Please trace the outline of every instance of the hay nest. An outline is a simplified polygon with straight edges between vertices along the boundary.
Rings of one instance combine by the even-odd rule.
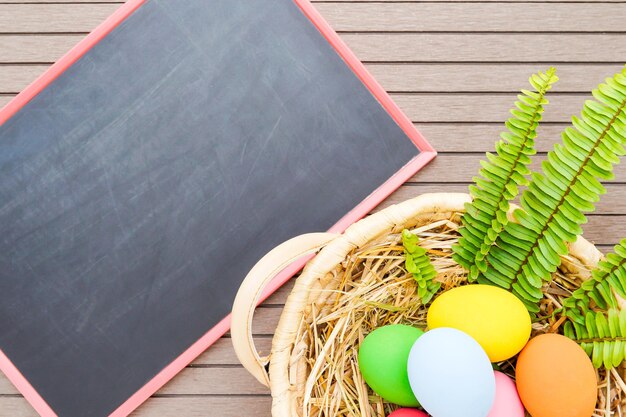
[[[319,298],[304,311],[291,358],[292,367],[299,363],[300,375],[307,375],[305,380],[293,382],[299,386],[299,414],[303,417],[337,417],[344,416],[381,417],[387,415],[397,407],[386,402],[367,387],[358,370],[357,354],[361,341],[372,329],[391,324],[405,324],[425,328],[427,307],[419,302],[415,280],[405,269],[401,233],[397,230],[353,250],[335,270],[332,281],[338,284],[333,288],[320,289]],[[428,218],[419,219],[409,230],[419,236],[421,246],[427,249],[430,258],[438,273],[437,280],[442,283],[441,292],[467,283],[467,272],[452,260],[451,246],[457,242],[461,213],[453,212],[435,222]],[[561,306],[561,302],[589,276],[589,268],[573,257],[567,257],[552,282],[544,288],[545,295],[538,318],[533,324],[533,335],[559,332],[565,318],[555,313]],[[594,417],[613,417],[626,415],[626,367],[607,372],[601,369],[597,375],[599,383],[597,408]],[[498,364],[499,369],[514,378],[515,358]]]

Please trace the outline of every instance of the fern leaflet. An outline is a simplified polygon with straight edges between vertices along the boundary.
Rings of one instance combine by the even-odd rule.
[[[592,92],[597,101],[589,100],[585,103],[581,118],[573,117],[573,128],[567,128],[563,133],[563,145],[557,144],[542,165],[544,175],[534,173],[528,189],[522,194],[521,201],[522,210],[516,210],[514,214],[517,221],[508,223],[498,237],[487,258],[488,267],[477,280],[482,283],[491,283],[510,289],[523,301],[531,312],[538,312],[537,303],[543,298],[542,285],[549,280],[560,264],[562,256],[568,253],[566,242],[572,242],[582,233],[581,224],[586,222],[585,212],[590,212],[605,190],[600,181],[613,179],[613,166],[625,152],[623,145],[626,141],[626,69],[609,79]]]
[[[558,79],[555,68],[550,68],[546,73],[540,72],[531,76],[529,80],[536,92],[523,90],[515,104],[516,108],[510,111],[514,115],[505,124],[509,132],[501,132],[501,140],[496,143],[496,155],[487,152],[488,161],[481,161],[480,177],[474,177],[475,185],[469,186],[473,202],[466,204],[466,211],[462,219],[461,237],[458,244],[453,246],[453,259],[469,271],[469,280],[473,281],[487,269],[486,259],[498,235],[508,222],[507,213],[509,209],[509,202],[518,195],[520,186],[527,185],[528,181],[530,157],[535,154],[534,141],[537,135],[536,130],[541,119],[545,106],[548,102],[544,95]]]
[[[580,344],[581,346],[592,359],[593,364],[597,368],[604,366],[607,370],[618,366],[624,361],[626,354],[626,310],[609,309],[608,313],[600,312],[587,312],[585,318],[585,325],[571,321],[566,322],[564,328],[565,337],[566,336]]]
[[[578,323],[584,324],[584,315],[589,311],[592,300],[598,308],[605,311],[609,309],[619,308],[617,296],[626,300],[626,238],[621,243],[615,246],[614,252],[607,255],[606,260],[599,262],[598,267],[592,271],[592,278],[586,281],[569,297],[563,302],[567,316]]]
[[[424,304],[427,304],[437,292],[441,286],[441,283],[434,280],[437,275],[436,271],[427,255],[427,250],[419,246],[419,238],[414,234],[407,230],[403,230],[402,235],[402,241],[405,253],[405,267],[408,272],[412,274],[418,285],[418,295]]]

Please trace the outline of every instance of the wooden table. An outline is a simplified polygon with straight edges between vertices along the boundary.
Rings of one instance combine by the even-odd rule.
[[[626,58],[626,2],[616,0],[583,2],[578,0],[566,2],[530,0],[524,3],[513,1],[362,1],[335,0],[316,3],[319,9],[439,152],[439,157],[386,201],[383,206],[427,192],[465,191],[485,151],[491,151],[518,90],[527,87],[526,80],[531,72],[556,64],[561,80],[554,89],[538,143],[540,152],[535,167],[557,140],[571,115],[578,113],[590,90],[606,77],[620,70]],[[52,0],[3,0],[0,4],[0,107],[8,101],[122,3],[109,0],[71,0],[60,3]],[[266,389],[255,382],[237,362],[227,335],[206,352],[138,410],[135,416],[186,417],[264,417],[270,415],[270,398]],[[626,168],[617,166],[615,181],[607,186],[608,191],[585,227],[585,236],[606,251],[626,235]],[[266,352],[290,286],[286,285],[258,310],[254,328],[260,348]],[[0,375],[0,417],[28,417],[37,415],[5,378]]]

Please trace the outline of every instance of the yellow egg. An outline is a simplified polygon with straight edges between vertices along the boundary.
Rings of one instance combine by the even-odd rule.
[[[484,349],[492,362],[499,362],[510,358],[520,352],[529,339],[531,331],[531,318],[526,308],[518,298],[508,291],[494,286],[486,285],[467,285],[450,290],[437,297],[430,307],[428,313],[427,320],[429,328],[451,327],[462,331],[473,337]]]

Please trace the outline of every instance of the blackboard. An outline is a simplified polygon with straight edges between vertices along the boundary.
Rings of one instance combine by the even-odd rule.
[[[294,235],[328,229],[419,153],[418,148],[293,0],[148,0],[0,127],[0,350],[56,415],[67,417],[105,416],[110,414],[229,313],[237,287],[251,266],[271,248]]]

